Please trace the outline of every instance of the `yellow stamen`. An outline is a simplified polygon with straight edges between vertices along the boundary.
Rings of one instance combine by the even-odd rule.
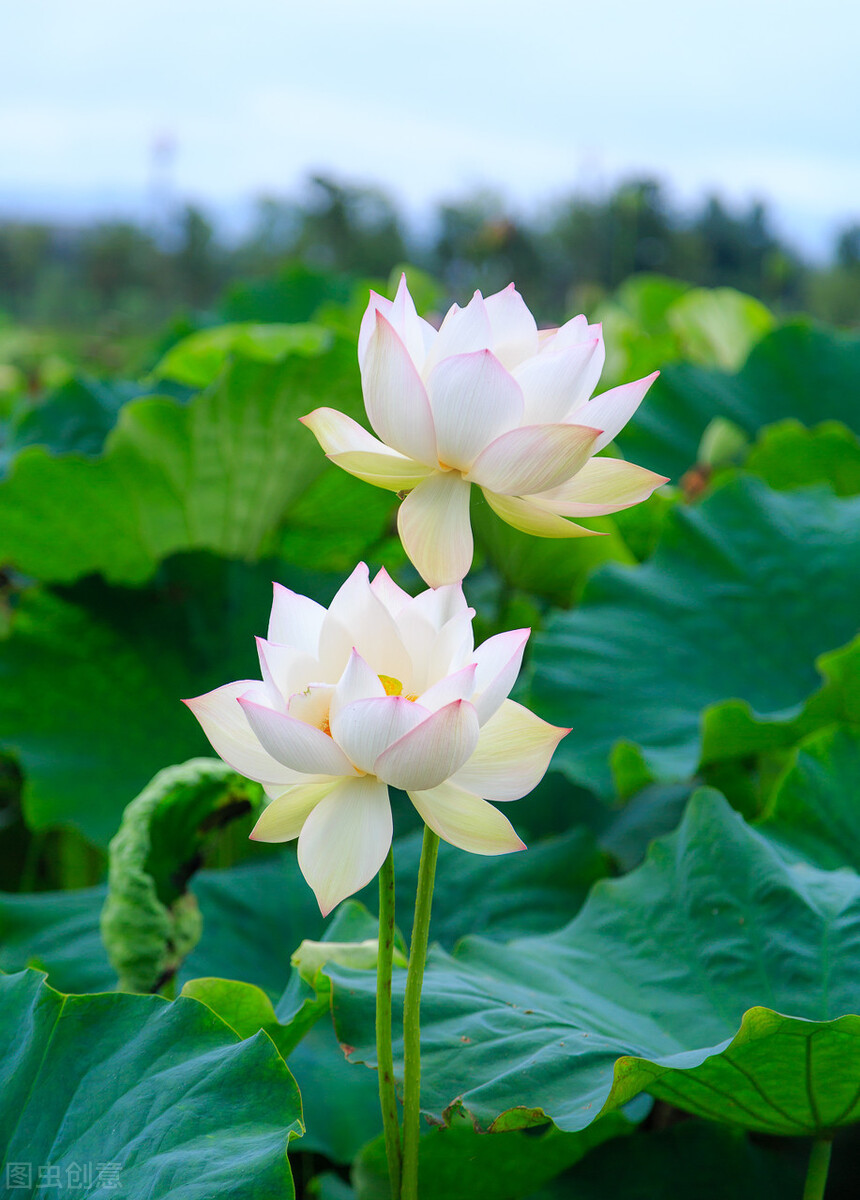
[[[379,679],[383,686],[387,696],[401,696],[403,691],[403,686],[401,681],[395,678],[384,675],[379,675]]]

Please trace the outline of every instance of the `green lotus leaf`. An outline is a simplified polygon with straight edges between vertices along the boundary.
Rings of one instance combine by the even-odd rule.
[[[649,392],[647,400],[617,439],[625,457],[677,480],[695,462],[702,434],[715,416],[727,418],[754,438],[763,427],[790,417],[810,427],[825,419],[837,420],[860,433],[860,418],[856,399],[860,386],[860,336],[821,327],[799,319],[774,330],[755,345],[742,369],[736,375],[687,363],[670,363]]]
[[[253,361],[265,363],[279,363],[296,353],[310,356],[321,353],[331,345],[331,338],[326,330],[311,324],[272,324],[230,323],[196,331],[173,345],[153,370],[154,379],[169,379],[194,388],[203,388],[213,383],[231,355],[238,355]]]
[[[2,746],[17,757],[24,774],[23,807],[28,824],[36,830],[72,824],[97,845],[106,846],[118,827],[124,808],[161,767],[212,751],[194,719],[182,706],[179,698],[197,695],[232,679],[251,678],[259,673],[252,634],[265,632],[274,579],[329,601],[331,593],[318,590],[319,579],[277,560],[252,566],[189,554],[162,564],[156,583],[144,589],[116,589],[91,580],[62,597],[42,588],[28,588],[18,599],[8,637],[0,640],[0,723]],[[340,578],[321,577],[332,594]]]
[[[541,1193],[539,1200],[678,1200],[682,1196],[701,1200],[801,1200],[806,1162],[803,1148],[800,1155],[785,1152],[794,1148],[790,1142],[779,1145],[758,1144],[742,1132],[699,1121],[684,1121],[662,1131],[637,1132],[625,1140],[622,1151],[610,1143],[596,1149]]]
[[[856,581],[860,576],[860,498],[838,498],[824,489],[777,493],[756,479],[741,475],[728,480],[698,507],[677,507],[670,515],[657,553],[649,563],[630,569],[610,564],[591,577],[578,610],[554,614],[533,642],[531,702],[542,717],[574,729],[561,743],[553,764],[573,780],[606,795],[612,794],[611,754],[618,741],[639,745],[649,772],[657,781],[689,778],[699,762],[733,757],[797,740],[793,723],[804,713],[804,702],[822,686],[815,660],[851,639],[857,632]]]
[[[765,817],[758,827],[793,855],[824,868],[833,869],[847,866],[860,871],[860,729],[838,726],[815,732],[797,746],[784,772],[776,784]]]
[[[67,582],[97,571],[113,582],[138,584],[150,578],[163,558],[178,550],[205,549],[236,558],[254,559],[271,550],[272,539],[291,506],[328,467],[314,437],[298,424],[298,418],[322,403],[359,415],[361,404],[353,345],[339,339],[325,352],[319,344],[298,348],[280,364],[261,363],[242,358],[231,361],[211,386],[184,405],[164,397],[141,398],[124,406],[97,460],[77,455],[54,456],[42,446],[29,446],[18,455],[0,489],[0,560],[44,581]],[[355,480],[357,497],[367,492]]]
[[[678,832],[652,846],[646,863],[622,879],[599,882],[578,917],[557,933],[500,944],[477,938],[465,939],[453,955],[431,952],[422,999],[422,1107],[439,1123],[462,1108],[483,1129],[515,1128],[550,1118],[562,1130],[576,1131],[646,1091],[698,1116],[766,1134],[823,1136],[860,1119],[860,1015],[860,877],[790,864],[766,837],[747,826],[718,793],[705,788],[694,795]],[[373,1062],[374,979],[366,973],[330,967],[337,1033],[358,1061]],[[398,1013],[402,1003],[404,972],[394,972]]]
[[[827,421],[809,430],[793,419],[766,428],[746,459],[745,468],[763,479],[771,487],[781,491],[826,482],[840,497],[860,494],[860,440],[855,432],[836,421]]]
[[[619,1112],[613,1112],[578,1133],[563,1133],[551,1126],[539,1132],[512,1131],[488,1136],[477,1133],[469,1121],[460,1118],[447,1128],[434,1129],[421,1138],[419,1149],[419,1182],[421,1195],[428,1197],[468,1196],[472,1200],[520,1200],[531,1195],[561,1172],[578,1162],[597,1146],[633,1131],[634,1125]],[[387,1167],[383,1137],[362,1148],[353,1166],[351,1176],[357,1200],[389,1200]]]
[[[110,843],[108,892],[101,918],[102,935],[108,956],[118,976],[121,991],[154,992],[172,980],[182,962],[201,939],[202,919],[196,898],[186,885],[202,863],[204,847],[215,831],[236,820],[260,814],[263,795],[261,785],[248,781],[217,759],[197,759],[162,770],[126,808],[120,828]]]
[[[85,1194],[104,1200],[118,1191],[129,1200],[207,1200],[222,1194],[252,1200],[295,1195],[286,1154],[288,1141],[302,1132],[301,1104],[297,1087],[284,1061],[265,1032],[244,1041],[204,1005],[185,997],[171,1004],[157,997],[124,995],[65,996],[50,988],[36,971],[0,977],[0,1169],[31,1166],[33,1188],[26,1195],[49,1195],[48,1185],[38,1186],[37,1168],[51,1168],[63,1188],[89,1166],[93,1182]]]

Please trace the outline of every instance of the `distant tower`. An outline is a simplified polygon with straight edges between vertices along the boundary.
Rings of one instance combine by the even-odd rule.
[[[164,130],[156,134],[151,144],[150,159],[150,173],[148,195],[148,223],[154,236],[160,241],[168,237],[174,221],[176,202],[173,172],[177,151],[177,141],[170,131]]]

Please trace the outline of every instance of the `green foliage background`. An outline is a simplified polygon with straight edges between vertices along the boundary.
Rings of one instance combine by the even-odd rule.
[[[426,1136],[422,1143],[423,1194],[477,1197],[801,1196],[807,1138],[836,1136],[831,1198],[852,1195],[860,1066],[860,639],[860,337],[801,318],[783,319],[748,294],[638,274],[600,301],[609,352],[606,386],[661,366],[663,375],[612,450],[672,477],[647,504],[594,523],[606,536],[565,543],[526,539],[475,502],[476,563],[466,585],[480,638],[517,624],[535,629],[517,695],[543,717],[572,727],[543,783],[510,812],[530,851],[490,861],[442,845],[424,1007]],[[389,569],[407,589],[422,587],[395,537],[396,499],[332,469],[296,417],[323,403],[363,417],[354,345],[368,282],[305,268],[232,288],[218,321],[194,322],[144,350],[136,377],[91,377],[41,333],[19,325],[4,331],[8,371],[0,485],[0,1083],[0,1164],[119,1161],[127,1198],[299,1195],[367,1200],[385,1195],[373,1066],[374,887],[322,922],[292,848],[247,844],[258,792],[215,762],[181,698],[256,672],[253,635],[265,630],[273,578],[327,603],[358,558]],[[409,930],[420,842],[417,818],[403,797],[395,798],[398,926]],[[446,289],[412,269],[409,280],[423,310],[442,308]],[[464,230],[449,213],[451,244]]]

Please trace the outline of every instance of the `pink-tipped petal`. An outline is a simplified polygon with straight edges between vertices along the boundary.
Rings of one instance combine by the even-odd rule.
[[[319,674],[318,662],[315,656],[292,646],[287,646],[257,637],[256,642],[263,680],[270,690],[269,698],[273,707],[286,709],[286,704],[294,693],[304,690]]]
[[[655,372],[645,378],[617,387],[601,394],[582,406],[575,414],[578,423],[603,430],[594,447],[595,452],[610,444],[635,413],[651,385],[660,373]],[[547,489],[531,489],[534,491]]]
[[[371,588],[383,603],[391,615],[396,618],[401,611],[412,602],[412,596],[393,581],[386,569],[382,566],[371,583]]]
[[[444,359],[430,374],[427,383],[436,434],[438,459],[441,464],[466,471],[480,452],[500,434],[520,425],[523,412],[523,397],[519,386],[494,355],[485,349]]]
[[[348,663],[334,691],[329,713],[330,724],[334,735],[335,725],[338,714],[347,706],[360,699],[381,698],[386,695],[384,687],[379,677],[357,651],[353,650]]]
[[[493,801],[513,801],[521,798],[533,790],[545,774],[557,744],[570,730],[550,725],[516,702],[507,699],[492,718],[482,727],[476,750],[463,767],[452,776],[451,783]]]
[[[425,823],[444,840],[465,851],[483,855],[498,855],[522,850],[527,848],[504,815],[485,800],[446,781],[432,790],[409,792],[410,799]]]
[[[394,786],[406,790],[425,790],[437,786],[452,775],[471,755],[478,742],[479,725],[477,715],[471,704],[460,699],[441,708],[391,745],[377,758],[373,769],[377,776]]]
[[[314,434],[330,460],[349,473],[376,486],[395,491],[408,490],[429,473],[429,468],[385,445],[348,416],[330,408],[318,408],[301,420]]]
[[[495,634],[475,650],[476,673],[472,701],[482,726],[488,721],[508,696],[519,672],[525,647],[530,633],[529,628]]]
[[[298,843],[298,862],[303,875],[314,892],[323,915],[327,915],[340,901],[358,891],[373,879],[385,860],[392,839],[392,820],[387,786],[375,779],[366,776],[342,781],[316,805],[304,823]]]
[[[277,712],[240,696],[239,702],[253,731],[263,747],[272,757],[292,770],[307,775],[338,776],[355,774],[351,763],[329,735],[320,729],[285,714]]]
[[[294,592],[278,583],[273,584],[273,600],[267,636],[269,642],[295,647],[313,656],[318,654],[320,633],[327,609],[314,601]]]
[[[420,372],[430,346],[435,341],[437,330],[418,315],[413,299],[408,289],[405,273],[401,273],[397,291],[389,316],[393,326],[403,340],[416,367]]]
[[[286,842],[298,837],[307,818],[319,802],[325,798],[339,783],[336,779],[320,783],[299,785],[280,792],[263,811],[250,835],[251,840],[266,842]]]
[[[584,315],[579,314],[556,330],[552,349],[557,350],[578,344],[598,338],[602,340],[602,326],[598,324],[590,324]]]
[[[431,465],[436,463],[436,440],[429,400],[416,368],[403,342],[387,319],[378,312],[376,329],[369,342],[362,370],[362,384],[366,410],[371,425],[383,442],[409,458]]]
[[[475,687],[477,667],[476,663],[472,663],[459,670],[445,676],[417,697],[417,703],[430,712],[435,712],[440,708],[456,700],[471,700]]]
[[[566,538],[600,536],[598,532],[578,525],[527,499],[520,497],[497,495],[485,489],[483,493],[488,504],[499,517],[514,528],[529,535],[550,538]]]
[[[393,302],[371,290],[369,302],[361,321],[358,340],[358,357],[360,368],[363,368],[368,346],[376,328],[377,313],[380,312],[391,321],[392,317]]]
[[[596,338],[552,353],[543,353],[522,363],[513,373],[523,392],[525,403],[523,424],[562,423],[570,413],[588,400],[597,384],[603,365],[603,356],[597,352],[603,347]]]
[[[382,752],[430,717],[428,710],[402,696],[384,696],[380,698],[358,699],[337,712],[332,721],[332,734],[354,765],[361,771],[375,774],[375,764]]]
[[[399,634],[397,624],[383,602],[371,587],[367,565],[360,563],[337,592],[330,605],[321,633],[321,659],[324,669],[324,678],[339,678],[346,666],[354,649],[380,674],[385,674],[402,680],[411,671],[411,661]]]
[[[460,308],[456,303],[450,308],[426,357],[422,374],[425,380],[436,365],[446,358],[483,349],[489,349],[492,345],[492,331],[485,304],[480,292],[476,291],[466,308]]]
[[[353,476],[376,487],[393,492],[409,491],[430,474],[431,468],[400,456],[396,460],[389,457],[363,452],[344,452],[327,456],[332,463]]]
[[[507,495],[533,494],[557,486],[575,474],[589,458],[600,435],[600,429],[559,423],[527,426],[504,433],[485,448],[464,478],[496,493]]]
[[[538,353],[539,343],[537,328],[535,320],[513,283],[501,291],[485,298],[484,302],[492,332],[492,350],[506,369],[510,370],[526,359]]]
[[[185,701],[186,705],[196,717],[213,748],[220,758],[239,773],[254,780],[287,786],[305,781],[304,775],[286,767],[263,748],[251,728],[239,702],[239,697],[253,689],[263,689],[259,681],[244,680],[227,684],[213,691]]]
[[[435,473],[422,482],[405,498],[398,511],[398,528],[403,545],[410,559],[425,581],[433,588],[462,581],[472,563],[473,543],[469,514],[470,487],[457,472]]]
[[[590,460],[572,479],[552,490],[527,498],[539,506],[562,515],[587,517],[612,513],[634,505],[648,498],[656,488],[668,482],[668,478],[621,459],[598,457]]]

